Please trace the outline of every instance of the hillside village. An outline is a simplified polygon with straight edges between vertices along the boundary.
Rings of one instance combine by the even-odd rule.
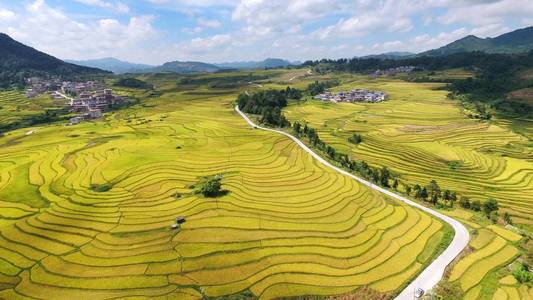
[[[126,101],[125,97],[113,95],[113,90],[106,88],[105,84],[93,81],[81,82],[76,82],[62,81],[57,78],[45,79],[33,77],[27,80],[28,88],[26,92],[26,96],[31,99],[41,94],[47,93],[53,99],[68,99],[70,111],[78,114],[77,116],[70,119],[70,124],[77,124],[84,120],[101,118],[103,112],[109,110],[112,106],[124,103]]]
[[[409,73],[413,72],[416,68],[415,66],[400,66],[398,67],[390,68],[382,70],[379,69],[375,71],[372,75],[375,77],[382,76],[394,76],[401,73]]]
[[[327,92],[317,95],[314,98],[318,100],[332,102],[336,103],[337,102],[380,102],[384,101],[388,99],[388,95],[384,92],[380,91],[375,91],[363,89],[355,89],[347,92],[343,91],[337,93]]]

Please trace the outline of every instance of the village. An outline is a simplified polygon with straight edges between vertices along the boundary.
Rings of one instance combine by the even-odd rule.
[[[394,76],[401,73],[409,73],[413,72],[416,68],[415,66],[398,66],[400,67],[396,67],[383,70],[377,69],[372,75],[373,77],[384,76]]]
[[[57,78],[46,79],[33,77],[27,80],[28,88],[25,95],[30,99],[42,94],[48,94],[53,99],[65,99],[69,101],[70,112],[77,113],[77,116],[70,119],[69,125],[77,124],[85,120],[96,119],[102,117],[102,113],[108,110],[115,105],[123,104],[126,100],[125,97],[113,95],[113,90],[108,88],[102,83],[92,81],[82,82],[76,82],[62,81]]]
[[[388,95],[384,92],[380,91],[375,91],[363,89],[355,89],[347,92],[343,91],[337,93],[327,92],[315,96],[314,98],[318,100],[332,102],[336,103],[337,102],[380,102],[384,101],[388,99]]]

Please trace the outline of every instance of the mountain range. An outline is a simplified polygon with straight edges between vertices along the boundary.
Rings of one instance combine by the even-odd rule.
[[[64,60],[66,62],[82,66],[97,68],[108,71],[118,74],[125,73],[137,73],[146,70],[154,68],[155,66],[143,64],[137,64],[119,60],[115,58],[110,57],[106,58],[97,59],[89,60]]]
[[[66,62],[18,42],[14,40],[5,34],[0,33],[0,88],[16,84],[23,84],[23,78],[30,76],[53,75],[66,76],[74,76],[94,74],[105,74],[110,72],[119,73],[148,73],[167,72],[182,73],[215,72],[224,69],[258,69],[284,67],[292,65],[290,61],[274,58],[269,58],[262,61],[251,61],[210,64],[201,62],[181,61],[174,61],[158,66],[131,63],[112,58],[78,61],[70,60]],[[520,29],[492,38],[481,38],[471,35],[465,37],[442,47],[417,54],[406,52],[392,52],[375,55],[369,55],[361,58],[396,59],[417,56],[441,56],[461,52],[481,51],[489,53],[523,53],[533,50],[533,27]]]
[[[262,61],[250,61],[234,62],[220,63],[214,64],[220,68],[229,69],[256,69],[273,68],[286,67],[294,64],[289,61],[277,58],[268,58]],[[296,65],[297,63],[293,63]]]
[[[85,60],[66,60],[67,62],[83,66],[99,68],[105,70],[118,74],[129,73],[154,73],[163,72],[186,73],[209,72],[215,72],[224,69],[259,69],[284,67],[292,65],[290,61],[274,58],[268,58],[262,61],[231,62],[227,63],[213,64],[191,61],[174,61],[165,63],[159,66],[154,66],[142,64],[137,64],[119,60],[115,58],[101,58],[103,59]]]

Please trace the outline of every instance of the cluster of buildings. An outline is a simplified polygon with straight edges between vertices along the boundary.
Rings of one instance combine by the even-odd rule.
[[[377,70],[372,74],[375,76],[393,76],[400,73],[409,73],[415,70],[417,68],[413,66],[398,66],[400,67],[391,68],[384,70]]]
[[[77,124],[84,120],[100,118],[103,112],[109,109],[114,105],[118,105],[124,103],[126,99],[124,97],[113,95],[113,91],[110,89],[104,89],[103,91],[85,92],[81,92],[77,98],[70,98],[70,111],[80,113],[75,117],[70,119],[70,124]]]
[[[59,90],[62,84],[61,80],[57,78],[47,79],[36,77],[33,77],[26,79],[27,88],[26,93],[27,98],[33,98],[41,94],[42,94]]]
[[[83,82],[75,82],[63,81],[58,78],[45,78],[32,77],[27,80],[27,86],[26,97],[33,98],[41,94],[48,93],[52,99],[65,99],[69,100],[70,111],[79,114],[75,117],[70,119],[70,124],[77,124],[84,120],[100,118],[103,112],[110,109],[112,106],[124,103],[127,100],[123,97],[114,95],[112,89],[107,89],[103,83],[91,81]]]
[[[26,96],[29,98],[33,98],[41,94],[47,93],[53,98],[57,98],[59,94],[56,92],[60,92],[67,95],[74,96],[78,95],[84,92],[96,91],[105,89],[105,85],[102,83],[92,81],[82,82],[77,82],[63,81],[56,77],[49,78],[31,77],[26,80],[27,85]]]
[[[66,94],[71,95],[78,95],[82,93],[87,92],[99,90],[104,90],[106,86],[102,83],[92,81],[88,81],[86,82],[63,82],[61,87],[61,91]]]
[[[328,92],[315,96],[314,98],[322,101],[337,102],[379,102],[387,100],[388,96],[385,92],[379,91],[375,91],[363,89],[357,89],[346,92],[342,91],[343,92],[334,93]]]

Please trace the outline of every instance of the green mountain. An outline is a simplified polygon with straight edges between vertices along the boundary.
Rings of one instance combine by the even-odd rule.
[[[220,68],[214,65],[200,62],[188,62],[174,61],[172,62],[167,62],[160,66],[150,69],[144,70],[144,72],[149,73],[192,73],[207,72],[211,73],[220,70]]]
[[[526,27],[528,28],[519,29],[499,36],[494,38],[480,38],[473,35],[470,35],[437,49],[427,51],[419,54],[421,56],[441,56],[455,53],[464,52],[480,51],[488,53],[505,53],[509,54],[514,53],[524,53],[533,50],[533,27]]]
[[[149,69],[154,68],[154,66],[149,65],[132,63],[124,61],[109,57],[110,58],[106,58],[87,60],[65,60],[66,62],[88,67],[97,68],[108,71],[118,74],[129,73],[137,73],[145,71]]]
[[[98,69],[80,66],[68,63],[18,42],[14,40],[6,34],[0,33],[0,88],[7,88],[11,86],[23,86],[26,78],[33,76],[59,76],[65,78],[71,78],[90,75],[105,74],[109,72]]]

